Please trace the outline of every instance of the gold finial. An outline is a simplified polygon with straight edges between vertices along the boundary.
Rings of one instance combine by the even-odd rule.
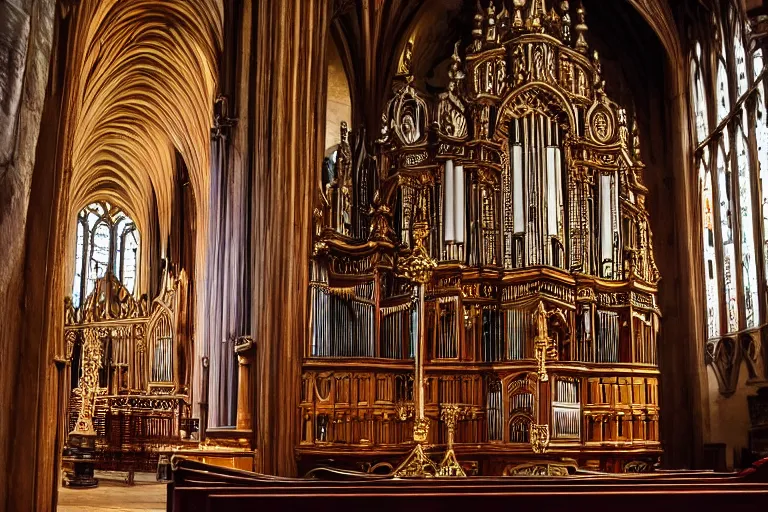
[[[560,3],[561,17],[561,35],[562,39],[565,44],[569,44],[571,41],[571,27],[570,6],[568,0],[564,0]]]
[[[438,476],[445,477],[466,477],[466,474],[457,459],[453,448],[455,429],[458,422],[466,413],[466,409],[456,404],[443,404],[441,407],[441,419],[445,424],[448,431],[448,448],[443,458],[438,467]]]
[[[484,16],[482,7],[478,0],[476,8],[476,12],[473,19],[472,39],[473,37],[472,51],[477,52],[482,51],[483,41],[482,43],[483,35]]]
[[[535,31],[543,30],[542,23],[546,16],[546,9],[544,4],[544,0],[532,0],[529,8],[528,19],[526,23],[529,29]]]
[[[585,19],[586,14],[582,1],[576,11],[578,22],[575,28],[577,35],[577,39],[575,44],[576,50],[586,55],[588,49],[588,45],[585,38],[585,34],[588,29]]]
[[[524,8],[526,0],[514,0],[514,8],[513,27],[519,29],[523,27],[524,23],[522,17],[522,9]]]

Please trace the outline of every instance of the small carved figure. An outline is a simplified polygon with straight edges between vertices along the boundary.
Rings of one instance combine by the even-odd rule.
[[[458,53],[458,47],[459,43],[457,42],[454,47],[453,60],[449,74],[450,82],[449,80],[448,91],[440,94],[440,101],[438,107],[438,124],[440,131],[449,136],[459,138],[464,138],[467,134],[467,123],[465,113],[465,106],[457,94],[459,83],[464,77],[464,73],[459,68],[461,62]]]
[[[337,231],[348,236],[351,230],[352,206],[352,160],[351,149],[348,139],[348,128],[346,122],[342,121],[340,128],[341,140],[338,150],[336,162],[336,181],[338,188],[336,209],[334,217],[336,220],[336,227]]]

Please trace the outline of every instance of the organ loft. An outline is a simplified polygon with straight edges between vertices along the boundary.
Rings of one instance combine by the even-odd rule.
[[[353,152],[346,124],[342,124],[339,148],[325,161],[314,213],[315,224],[310,271],[310,331],[302,364],[300,467],[308,469],[331,460],[350,469],[364,465],[408,473],[411,469],[397,466],[404,445],[413,440],[435,448],[452,444],[463,471],[482,475],[523,474],[536,470],[538,461],[569,460],[571,465],[616,472],[653,466],[660,455],[657,338],[661,313],[655,298],[660,276],[654,257],[640,140],[634,113],[609,98],[597,51],[590,51],[583,7],[571,22],[567,1],[559,9],[535,2],[496,10],[494,3],[476,10],[472,23],[452,45],[446,90],[426,92],[411,69],[412,40],[402,52],[373,153]]]
[[[0,0],[0,512],[115,509],[187,512],[502,509],[641,511],[658,509],[759,510],[768,495],[768,7],[768,0]]]

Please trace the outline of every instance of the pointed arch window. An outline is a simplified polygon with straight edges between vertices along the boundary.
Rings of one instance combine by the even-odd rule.
[[[104,276],[108,270],[133,294],[136,290],[139,268],[140,237],[134,221],[120,208],[106,201],[91,203],[81,210],[77,218],[75,264],[74,278],[72,292],[73,306],[78,307],[83,299],[93,291],[97,279]]]
[[[698,20],[700,38],[690,41],[690,93],[692,124],[694,128],[696,166],[700,188],[702,223],[704,286],[706,296],[707,334],[710,339],[760,327],[767,321],[765,311],[768,269],[768,121],[766,114],[763,52],[749,40],[749,29],[736,2],[728,0],[716,0],[711,3],[721,9],[721,16],[714,16],[716,30],[712,30],[713,17]],[[718,20],[727,20],[722,26]]]
[[[707,308],[707,325],[708,337],[716,336],[720,331],[719,292],[719,277],[716,252],[713,186],[709,152],[705,146],[700,158],[699,165],[700,181],[702,192],[703,245],[704,251],[705,280]]]
[[[707,137],[709,130],[709,124],[707,116],[708,108],[704,85],[704,81],[702,65],[702,51],[700,42],[696,42],[691,64],[691,77],[693,105],[693,110],[695,114],[695,125],[697,141],[700,143]]]

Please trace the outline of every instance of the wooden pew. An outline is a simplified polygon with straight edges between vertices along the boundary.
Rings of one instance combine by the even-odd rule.
[[[174,459],[174,479],[168,489],[168,512],[201,512],[261,510],[305,510],[315,512],[353,510],[423,511],[438,510],[476,510],[482,507],[536,506],[545,510],[559,508],[578,510],[596,506],[618,506],[624,511],[671,510],[674,506],[686,510],[696,506],[708,510],[715,506],[730,510],[762,510],[768,502],[768,463],[760,464],[740,473],[719,473],[699,471],[664,472],[637,475],[612,475],[581,473],[567,477],[540,477],[536,476],[415,479],[396,480],[380,476],[346,475],[347,480],[323,480],[283,478],[215,467],[183,459]]]

